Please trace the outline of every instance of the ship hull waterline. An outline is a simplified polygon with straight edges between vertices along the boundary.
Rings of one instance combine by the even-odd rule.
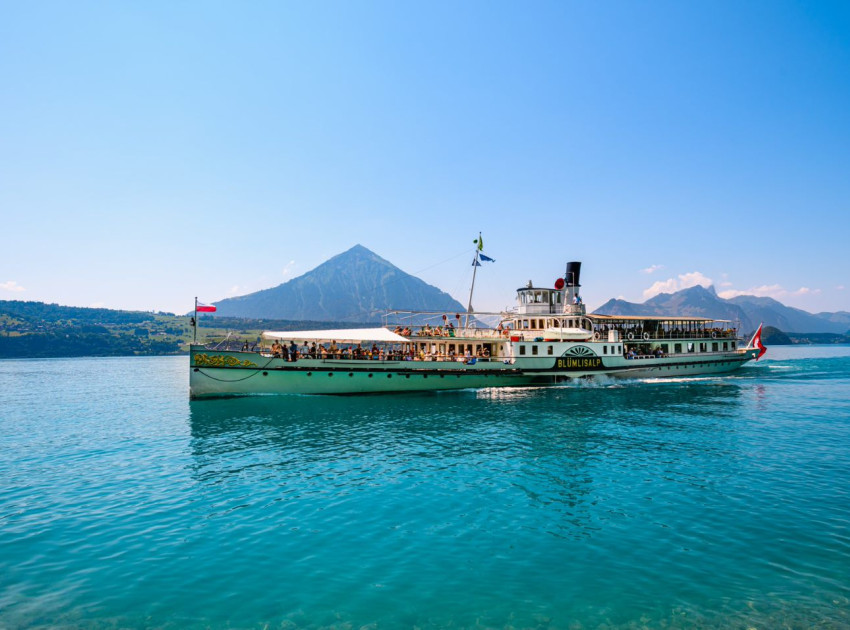
[[[754,358],[756,350],[747,349],[730,352],[663,358],[650,357],[630,360],[612,357],[607,364],[599,362],[590,369],[582,369],[581,365],[559,370],[559,362],[548,359],[505,361],[478,361],[472,363],[433,361],[378,361],[335,359],[302,359],[292,362],[248,352],[223,351],[215,353],[204,347],[193,347],[190,356],[190,397],[195,399],[250,395],[287,394],[338,395],[414,392],[501,387],[546,387],[577,379],[604,377],[635,379],[709,376],[730,373]]]

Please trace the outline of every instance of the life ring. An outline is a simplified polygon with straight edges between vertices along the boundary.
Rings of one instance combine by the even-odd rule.
[[[634,334],[630,332],[629,332],[627,336],[627,337],[629,340],[633,340],[634,338]]]
[[[711,337],[714,339],[718,338],[717,337],[717,335],[716,331],[714,331],[711,333]]]
[[[595,333],[594,331],[593,337],[595,340],[599,340],[600,338],[600,334],[597,330]]]
[[[648,332],[644,332],[643,334],[643,338],[644,340],[648,340],[650,339],[650,335]]]

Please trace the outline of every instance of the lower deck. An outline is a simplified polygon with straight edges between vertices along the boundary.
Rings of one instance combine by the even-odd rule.
[[[643,354],[632,357],[616,349],[609,353],[604,350],[612,344],[560,342],[533,342],[511,342],[503,355],[450,360],[437,356],[406,360],[331,358],[300,358],[293,361],[254,352],[217,351],[195,346],[191,351],[190,392],[192,398],[258,394],[347,394],[442,390],[491,387],[548,386],[573,379],[600,376],[627,378],[662,378],[731,372],[755,357],[757,350],[745,349],[722,352],[691,352],[675,355]]]

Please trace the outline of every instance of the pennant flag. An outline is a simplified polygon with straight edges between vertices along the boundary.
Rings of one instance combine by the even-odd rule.
[[[763,344],[761,338],[762,332],[762,328],[763,324],[760,325],[753,338],[750,345],[755,347],[759,349],[759,352],[756,358],[758,361],[766,352],[766,348]]]
[[[473,260],[472,266],[475,267],[480,267],[481,265],[477,257]]]
[[[481,237],[481,233],[479,233],[479,237],[473,241],[477,246],[477,249],[479,252],[483,250],[483,238]]]
[[[496,261],[492,258],[483,254],[484,253],[479,253],[479,256],[480,260],[487,262],[494,262]]]
[[[197,312],[216,312],[217,308],[215,305],[209,305],[198,303],[196,309]]]

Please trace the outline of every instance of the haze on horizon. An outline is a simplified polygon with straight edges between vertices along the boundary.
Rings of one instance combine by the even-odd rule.
[[[850,262],[845,247],[850,191],[850,3],[751,2],[539,3],[524,6],[501,2],[403,4],[384,2],[305,5],[282,3],[0,3],[0,205],[4,238],[0,254],[0,298],[181,313],[190,310],[194,295],[208,302],[279,285],[359,243],[466,304],[474,239],[482,231],[487,255],[496,259],[477,275],[475,308],[495,311],[513,303],[515,289],[530,280],[548,286],[571,260],[581,260],[585,300],[592,308],[615,296],[639,303],[659,292],[712,283],[720,296],[765,295],[811,312],[849,310]]]

